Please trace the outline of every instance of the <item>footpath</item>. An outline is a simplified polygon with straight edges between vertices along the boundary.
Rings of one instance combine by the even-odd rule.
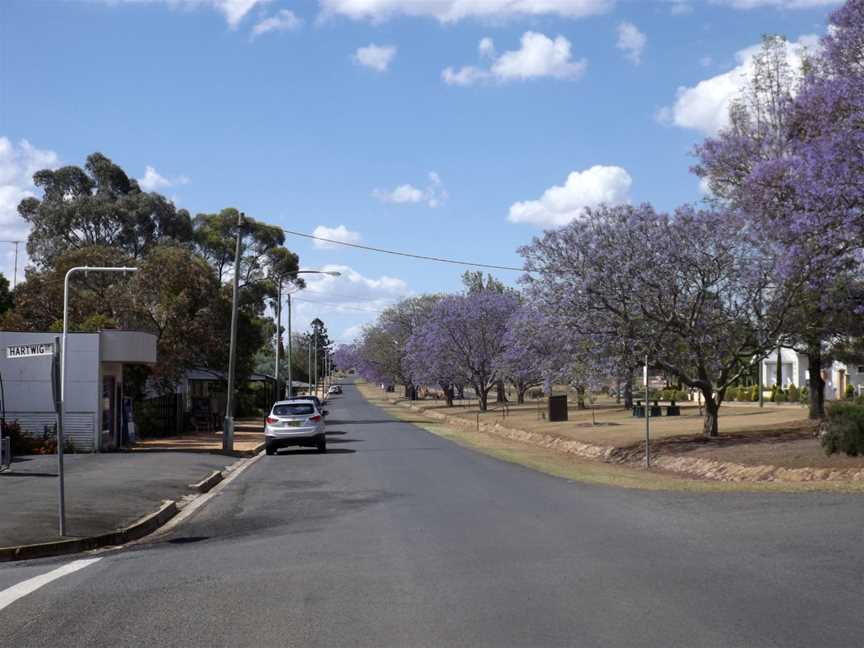
[[[188,435],[143,441],[130,451],[98,454],[68,454],[64,455],[66,504],[66,536],[60,538],[58,526],[58,487],[56,455],[29,455],[14,458],[9,469],[0,473],[0,561],[60,554],[124,543],[150,533],[173,517],[191,497],[214,487],[227,472],[240,466],[263,447],[263,431],[261,421],[239,422],[235,437],[235,452],[229,455],[221,453],[221,435]]]

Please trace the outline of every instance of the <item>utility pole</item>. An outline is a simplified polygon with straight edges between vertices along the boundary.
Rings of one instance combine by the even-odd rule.
[[[314,384],[314,395],[318,395],[318,379],[319,375],[318,368],[318,330],[316,325],[314,332],[314,378],[315,376]]]
[[[279,384],[280,370],[280,354],[282,337],[281,334],[281,315],[282,293],[282,277],[279,277],[277,288],[277,303],[276,307],[277,319],[277,331],[275,355],[275,369],[274,373],[276,388],[275,400],[279,400],[280,396]]]
[[[287,322],[288,344],[287,350],[288,368],[287,387],[286,391],[288,400],[292,398],[293,394],[292,360],[293,360],[292,345],[291,307],[291,295],[289,291],[287,295],[287,308],[288,318]]]
[[[312,336],[310,333],[309,340],[307,349],[308,355],[308,361],[307,368],[308,366],[307,377],[307,388],[310,394],[312,393]]]
[[[242,230],[244,213],[239,212],[238,217],[236,238],[233,289],[233,296],[229,354],[229,362],[227,383],[226,413],[223,425],[223,452],[233,452],[234,430],[234,419],[233,415],[234,403],[234,379],[238,310],[239,277],[240,272]]]

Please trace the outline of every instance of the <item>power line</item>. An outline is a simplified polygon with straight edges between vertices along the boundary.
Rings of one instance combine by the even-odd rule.
[[[312,235],[283,228],[279,228],[285,233],[291,235],[359,249],[380,253],[417,259],[459,265],[491,269],[524,272],[524,268],[480,263],[429,256],[391,250],[331,239]]]

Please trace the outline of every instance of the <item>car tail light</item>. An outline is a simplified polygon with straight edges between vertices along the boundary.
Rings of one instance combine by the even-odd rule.
[[[268,416],[266,420],[267,424],[273,424],[279,422],[279,418],[277,417],[272,416]]]
[[[314,415],[309,418],[309,421],[316,422],[320,421],[322,417],[319,415]]]

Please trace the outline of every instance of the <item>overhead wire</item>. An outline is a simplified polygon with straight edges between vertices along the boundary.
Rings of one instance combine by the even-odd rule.
[[[392,250],[327,238],[291,230],[285,228],[279,227],[285,234],[324,242],[373,252],[422,260],[436,262],[489,269],[524,272],[524,268],[467,261],[446,258]]]

